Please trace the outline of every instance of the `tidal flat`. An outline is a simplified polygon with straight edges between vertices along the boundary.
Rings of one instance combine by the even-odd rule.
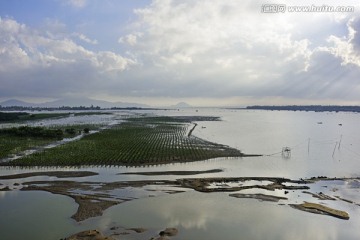
[[[154,142],[165,135],[168,142],[162,146],[173,156],[179,156],[173,146],[184,142],[172,139],[197,138],[194,145],[200,152],[194,156],[206,156],[207,146],[214,146],[218,149],[228,149],[234,153],[252,153],[253,157],[223,155],[196,159],[166,158],[146,164],[134,159],[135,164],[124,163],[71,165],[37,165],[25,164],[21,166],[0,166],[0,209],[4,217],[0,222],[6,229],[2,234],[3,238],[52,239],[81,239],[85,237],[97,239],[234,239],[234,235],[250,239],[288,239],[294,236],[307,239],[321,236],[325,239],[358,239],[357,227],[360,222],[360,180],[357,171],[359,165],[356,153],[357,141],[357,129],[354,124],[360,119],[356,114],[271,112],[265,111],[241,111],[210,109],[196,111],[189,109],[185,111],[154,111],[155,116],[139,111],[135,113],[112,113],[115,120],[121,121],[103,129],[99,133],[131,123],[131,127],[144,123],[147,128],[135,128],[131,130],[149,134],[142,136]],[[291,147],[291,156],[286,157],[275,154],[285,146]],[[328,139],[340,141],[341,136],[342,144],[334,150],[335,143]],[[150,131],[161,125],[166,131]],[[137,148],[144,152],[147,145],[143,143]],[[31,222],[36,214],[38,227]],[[43,211],[51,213],[51,217],[42,215]],[[22,232],[13,230],[21,224]],[[86,136],[70,144],[86,140]],[[136,144],[130,144],[131,148],[137,149]],[[316,123],[319,119],[323,122],[321,126]],[[251,230],[256,222],[256,232]],[[61,231],[54,231],[55,224]],[[149,137],[157,132],[158,137]],[[110,134],[113,138],[121,134]],[[45,151],[43,161],[48,158]],[[65,143],[61,148],[68,150]],[[342,128],[337,125],[341,120]],[[23,158],[29,160],[30,155]]]

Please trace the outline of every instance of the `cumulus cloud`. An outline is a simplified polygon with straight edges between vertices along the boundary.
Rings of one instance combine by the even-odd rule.
[[[271,16],[260,13],[261,4],[249,2],[200,1],[154,1],[150,7],[135,10],[139,18],[136,31],[141,31],[143,35],[141,39],[137,44],[137,50],[162,76],[166,76],[166,81],[174,83],[174,90],[178,85],[187,84],[211,87],[215,89],[208,91],[187,91],[186,96],[207,95],[225,96],[243,94],[248,90],[262,87],[272,80],[276,80],[284,70],[297,72],[306,71],[309,66],[311,52],[308,39],[294,39],[288,30],[292,28],[292,24],[277,16]],[[175,90],[174,95],[180,92]]]
[[[332,44],[332,46],[322,49],[330,52],[334,55],[342,59],[342,65],[350,64],[354,64],[360,67],[360,18],[352,18],[347,22],[348,34],[347,36],[342,36],[340,37],[332,35],[328,37],[328,42]]]
[[[140,33],[132,33],[134,34],[129,34],[123,37],[121,37],[118,39],[118,43],[125,43],[130,45],[131,46],[135,46],[137,42],[138,37],[141,37],[142,34]]]
[[[147,90],[138,88],[137,94],[185,97],[210,97],[219,98],[240,96],[249,97],[265,97],[310,98],[316,99],[321,97],[341,99],[345,95],[334,90],[339,88],[354,98],[358,93],[358,82],[347,79],[354,77],[358,72],[357,68],[343,67],[347,62],[358,65],[354,42],[358,42],[357,36],[356,21],[349,20],[354,13],[346,16],[332,13],[318,14],[305,13],[261,14],[261,3],[252,1],[173,1],[166,1],[153,1],[151,5],[145,8],[134,10],[139,19],[133,24],[135,32],[141,32],[141,39],[137,39],[135,51],[144,64],[143,71],[149,74],[143,78],[152,79],[153,88]],[[349,35],[344,38],[338,34],[343,32],[348,20]],[[136,80],[138,76],[130,76]],[[125,43],[125,37],[120,40]],[[331,66],[331,72],[326,66]]]
[[[0,19],[0,83],[2,87],[0,91],[1,95],[16,94],[20,92],[27,92],[27,95],[32,95],[41,94],[50,96],[46,94],[56,94],[60,95],[67,91],[75,91],[80,85],[83,91],[91,87],[99,81],[105,82],[123,71],[136,64],[136,61],[122,56],[113,52],[107,51],[91,51],[76,43],[70,38],[52,38],[47,34],[43,34],[36,30],[30,28],[11,19]]]

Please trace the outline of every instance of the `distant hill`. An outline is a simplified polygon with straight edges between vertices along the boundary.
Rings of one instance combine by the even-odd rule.
[[[360,106],[350,106],[330,105],[295,105],[275,106],[259,106],[255,105],[257,106],[249,106],[245,108],[248,109],[268,110],[289,111],[306,111],[325,112],[360,112]]]
[[[172,108],[189,108],[193,107],[185,102],[180,102],[175,105],[169,106]]]
[[[148,108],[151,106],[144,104],[133,103],[125,102],[111,102],[100,100],[96,100],[88,98],[69,98],[65,99],[61,99],[49,102],[41,103],[40,104],[32,103],[27,102],[14,99],[8,100],[0,103],[1,106],[6,107],[17,106],[28,107],[51,108],[64,107],[62,106],[76,107],[83,106],[87,107],[94,106],[94,107],[98,106],[102,108],[109,108],[113,107],[124,108],[130,107],[143,108]]]
[[[1,102],[0,103],[1,106],[6,107],[17,106],[30,107],[34,105],[34,104],[22,101],[15,99],[12,99],[8,100]]]

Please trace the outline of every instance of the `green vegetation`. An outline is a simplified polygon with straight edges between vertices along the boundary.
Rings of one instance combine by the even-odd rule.
[[[38,120],[50,118],[62,117],[66,117],[70,116],[71,113],[40,113],[32,114],[25,112],[0,112],[0,122],[17,122],[21,121]],[[74,116],[98,115],[110,115],[113,113],[109,112],[102,112],[96,111],[90,112],[86,111],[88,112],[81,112],[73,113]]]
[[[93,115],[112,115],[112,113],[110,112],[104,112],[95,111],[91,112],[80,112],[74,113],[74,116],[78,116]]]
[[[58,117],[62,117],[69,116],[69,113],[47,113],[31,114],[24,112],[0,112],[0,122],[15,122],[33,120],[37,120],[51,118]]]
[[[0,129],[0,135],[7,135],[23,137],[42,138],[51,138],[62,139],[64,135],[63,131],[60,129],[50,129],[39,127],[22,126],[17,128],[16,127],[4,129]]]
[[[5,112],[0,112],[0,122],[4,122],[18,120],[22,117],[29,115],[27,114],[29,113],[21,112],[13,112],[9,113]]]
[[[188,136],[187,132],[193,126],[188,123],[196,119],[196,117],[183,117],[179,118],[169,117],[147,117],[141,116],[136,118],[129,118],[127,122],[121,124],[94,134],[88,135],[79,140],[62,145],[55,148],[49,149],[6,163],[8,165],[31,166],[55,166],[78,165],[130,165],[153,164],[190,161],[203,160],[218,157],[229,157],[242,156],[241,151],[219,144],[209,142],[193,136]]]
[[[16,154],[21,152],[25,150],[31,149],[35,147],[42,146],[50,143],[57,139],[62,139],[64,135],[62,129],[48,129],[39,127],[35,127],[21,126],[23,127],[16,128],[0,129],[0,159],[7,157],[12,154]]]
[[[46,145],[61,139],[66,138],[74,137],[82,132],[86,134],[93,130],[98,129],[101,125],[71,125],[69,126],[56,126],[51,128],[37,127],[24,126],[11,128],[0,129],[0,159],[8,157],[13,154],[17,154],[27,150]]]
[[[21,137],[2,134],[1,136],[0,134],[0,159],[8,157],[13,154],[16,154],[21,152],[32,148],[46,145],[54,141],[53,139],[49,139],[28,137]]]

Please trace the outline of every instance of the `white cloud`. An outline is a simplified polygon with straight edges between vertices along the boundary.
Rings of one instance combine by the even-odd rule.
[[[96,65],[101,69],[106,72],[109,71],[122,71],[126,69],[131,65],[137,64],[136,63],[136,61],[129,59],[123,57],[112,52],[108,51],[100,51],[96,56]]]
[[[81,40],[87,43],[95,45],[99,43],[98,42],[96,39],[91,39],[86,36],[86,35],[79,33],[74,33],[73,35],[77,37]]]
[[[327,51],[333,54],[333,55],[342,59],[342,64],[346,65],[349,64],[354,64],[360,67],[360,53],[359,49],[360,45],[360,18],[351,18],[347,23],[348,31],[348,35],[346,36],[339,37],[332,35],[328,38],[328,42],[332,44],[332,47],[324,48],[323,50]]]
[[[345,95],[335,91],[335,87],[342,89],[355,99],[358,83],[344,78],[352,77],[357,70],[343,67],[336,57],[347,56],[347,61],[354,63],[358,56],[351,55],[346,47],[354,41],[350,38],[344,39],[337,37],[343,30],[343,24],[356,13],[347,16],[329,13],[322,14],[314,13],[261,14],[261,2],[245,1],[176,1],[153,1],[151,5],[145,8],[134,10],[139,19],[133,24],[135,32],[130,32],[128,36],[141,31],[142,37],[136,41],[136,46],[131,51],[144,63],[142,71],[149,74],[141,77],[148,79],[157,79],[157,81],[152,80],[152,90],[138,89],[137,94],[182,97],[216,97],[254,96],[308,98],[341,98]],[[332,70],[341,74],[330,74],[325,66],[319,70],[327,62],[332,64]],[[332,33],[336,37],[329,41],[326,41]],[[321,59],[317,56],[322,53],[327,49]],[[131,75],[132,79],[138,79],[137,75]],[[296,5],[296,0],[288,3]],[[189,84],[193,87],[185,89]],[[126,42],[124,37],[120,42]],[[312,3],[309,1],[302,4]]]
[[[0,34],[1,38],[0,45],[0,71],[4,71],[16,68],[16,66],[12,66],[15,62],[17,66],[24,67],[28,67],[30,64],[30,59],[27,53],[17,41],[15,35],[21,35],[26,29],[25,25],[17,23],[15,20],[9,19],[4,19],[0,18]]]
[[[136,50],[149,62],[153,64],[162,76],[166,75],[167,82],[173,79],[177,82],[189,83],[195,81],[208,86],[214,87],[216,90],[210,92],[188,91],[188,94],[206,94],[223,96],[231,94],[243,94],[247,89],[264,86],[267,81],[274,80],[273,84],[277,84],[277,78],[283,70],[298,72],[305,71],[309,66],[309,59],[311,55],[310,43],[309,39],[294,39],[290,31],[293,26],[292,22],[284,21],[283,16],[261,14],[260,9],[262,4],[249,1],[245,2],[231,1],[181,1],[153,1],[152,5],[146,8],[135,11],[139,18],[135,31],[143,34],[142,38],[138,41]]]
[[[118,39],[118,43],[125,43],[130,45],[131,46],[135,46],[137,44],[138,38],[142,36],[142,34],[140,33],[132,33],[134,34],[129,34],[123,37],[121,37]]]
[[[36,94],[40,94],[40,88],[43,92],[41,94],[61,94],[78,86],[83,86],[83,90],[91,87],[93,83],[100,80],[105,84],[113,79],[118,74],[136,64],[135,60],[127,58],[113,52],[107,51],[91,51],[76,43],[70,38],[65,37],[61,38],[53,38],[36,30],[30,28],[11,19],[0,19],[0,84],[2,87],[0,94],[5,95],[26,90],[28,95]]]
[[[234,56],[254,55],[253,59],[262,55],[272,54],[279,57],[275,60],[283,61],[285,56],[288,61],[298,58],[307,59],[309,55],[307,47],[308,41],[304,39],[298,41],[293,39],[287,30],[291,28],[291,24],[276,16],[271,16],[260,13],[260,4],[232,1],[234,2],[214,1],[183,1],[180,3],[176,1],[154,1],[151,7],[135,11],[140,19],[139,24],[144,31],[144,36],[141,43],[145,46],[145,51],[154,58],[154,61],[171,58],[176,55],[186,56],[192,58],[202,55],[216,55],[223,58],[223,56],[230,53]]]
[[[65,0],[66,4],[76,8],[82,8],[86,6],[87,4],[87,0]]]

